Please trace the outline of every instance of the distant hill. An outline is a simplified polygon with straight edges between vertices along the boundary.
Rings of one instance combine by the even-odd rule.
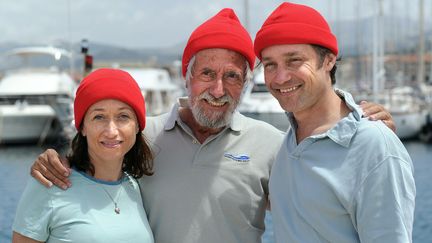
[[[131,63],[152,64],[164,66],[172,65],[175,60],[180,60],[186,40],[170,47],[164,48],[147,48],[135,49],[109,45],[102,43],[95,43],[90,40],[89,47],[89,51],[94,57],[94,63]],[[356,56],[360,53],[364,54],[372,52],[373,24],[373,18],[365,18],[358,21],[341,21],[332,23],[332,31],[337,35],[341,56]],[[417,22],[399,17],[388,16],[383,18],[383,37],[385,41],[386,52],[400,53],[409,52],[415,52],[418,44],[417,38],[418,34]],[[36,45],[39,43],[0,43],[0,54],[13,48],[32,45]],[[424,25],[428,29],[425,34],[426,38],[426,50],[429,51],[432,49],[431,45],[432,41],[432,31],[430,26]],[[58,41],[52,45],[69,49],[69,44],[61,41]],[[74,53],[80,53],[80,43],[74,43],[73,46]]]
[[[184,44],[177,45],[167,48],[152,48],[134,49],[121,47],[99,43],[89,42],[89,54],[93,55],[94,61],[96,63],[154,63],[160,65],[171,65],[176,60],[180,60]],[[0,43],[0,55],[12,49],[21,47],[32,46],[44,46],[44,44],[36,43],[14,43],[9,42],[5,43]],[[61,41],[58,41],[51,46],[53,46],[70,50],[70,44]],[[74,43],[71,47],[79,60],[80,55],[78,55],[81,51],[80,43]],[[0,68],[2,65],[0,62]]]

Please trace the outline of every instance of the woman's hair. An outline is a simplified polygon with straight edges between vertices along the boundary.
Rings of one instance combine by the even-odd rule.
[[[135,178],[139,178],[145,175],[149,176],[153,174],[153,159],[154,157],[149,145],[141,131],[136,134],[136,141],[132,148],[125,155],[123,160],[122,171],[127,173]],[[93,176],[95,173],[95,168],[90,162],[88,151],[88,146],[86,138],[79,131],[73,139],[71,143],[71,150],[67,156],[70,166],[74,168],[79,171],[88,172]]]

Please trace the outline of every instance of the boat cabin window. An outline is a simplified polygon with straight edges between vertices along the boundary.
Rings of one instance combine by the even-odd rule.
[[[268,91],[268,90],[265,84],[261,83],[255,83],[253,88],[252,91],[252,92],[257,93],[269,92]]]

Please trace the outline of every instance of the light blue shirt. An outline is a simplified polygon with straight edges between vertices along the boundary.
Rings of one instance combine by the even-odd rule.
[[[51,243],[70,242],[91,243],[120,242],[153,243],[153,238],[142,203],[138,185],[134,179],[128,176],[116,182],[102,181],[73,170],[70,179],[73,186],[65,191],[55,187],[47,189],[33,178],[30,178],[18,205],[16,217],[13,226],[14,231],[32,239]],[[121,214],[116,214],[114,210],[115,206],[113,200],[116,201]]]
[[[291,113],[291,126],[273,166],[269,188],[276,242],[304,243],[331,242],[378,242],[383,243],[412,242],[412,232],[416,190],[413,175],[413,166],[409,155],[401,142],[394,133],[380,121],[370,121],[362,116],[361,110],[354,102],[350,94],[338,91],[352,111],[349,115],[341,120],[332,128],[322,134],[310,136],[297,144],[295,132],[296,125]]]

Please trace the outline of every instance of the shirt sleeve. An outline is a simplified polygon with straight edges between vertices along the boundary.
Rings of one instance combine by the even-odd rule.
[[[49,190],[42,185],[33,178],[30,178],[22,195],[18,205],[14,222],[12,228],[14,231],[22,235],[38,241],[47,241],[49,234],[49,225],[51,220],[52,212]]]
[[[393,156],[389,156],[380,163],[377,166],[366,178],[357,194],[355,201],[356,203],[356,217],[355,222],[361,242],[381,242],[383,243],[412,242],[412,233],[414,214],[416,189],[414,180],[412,162]]]

